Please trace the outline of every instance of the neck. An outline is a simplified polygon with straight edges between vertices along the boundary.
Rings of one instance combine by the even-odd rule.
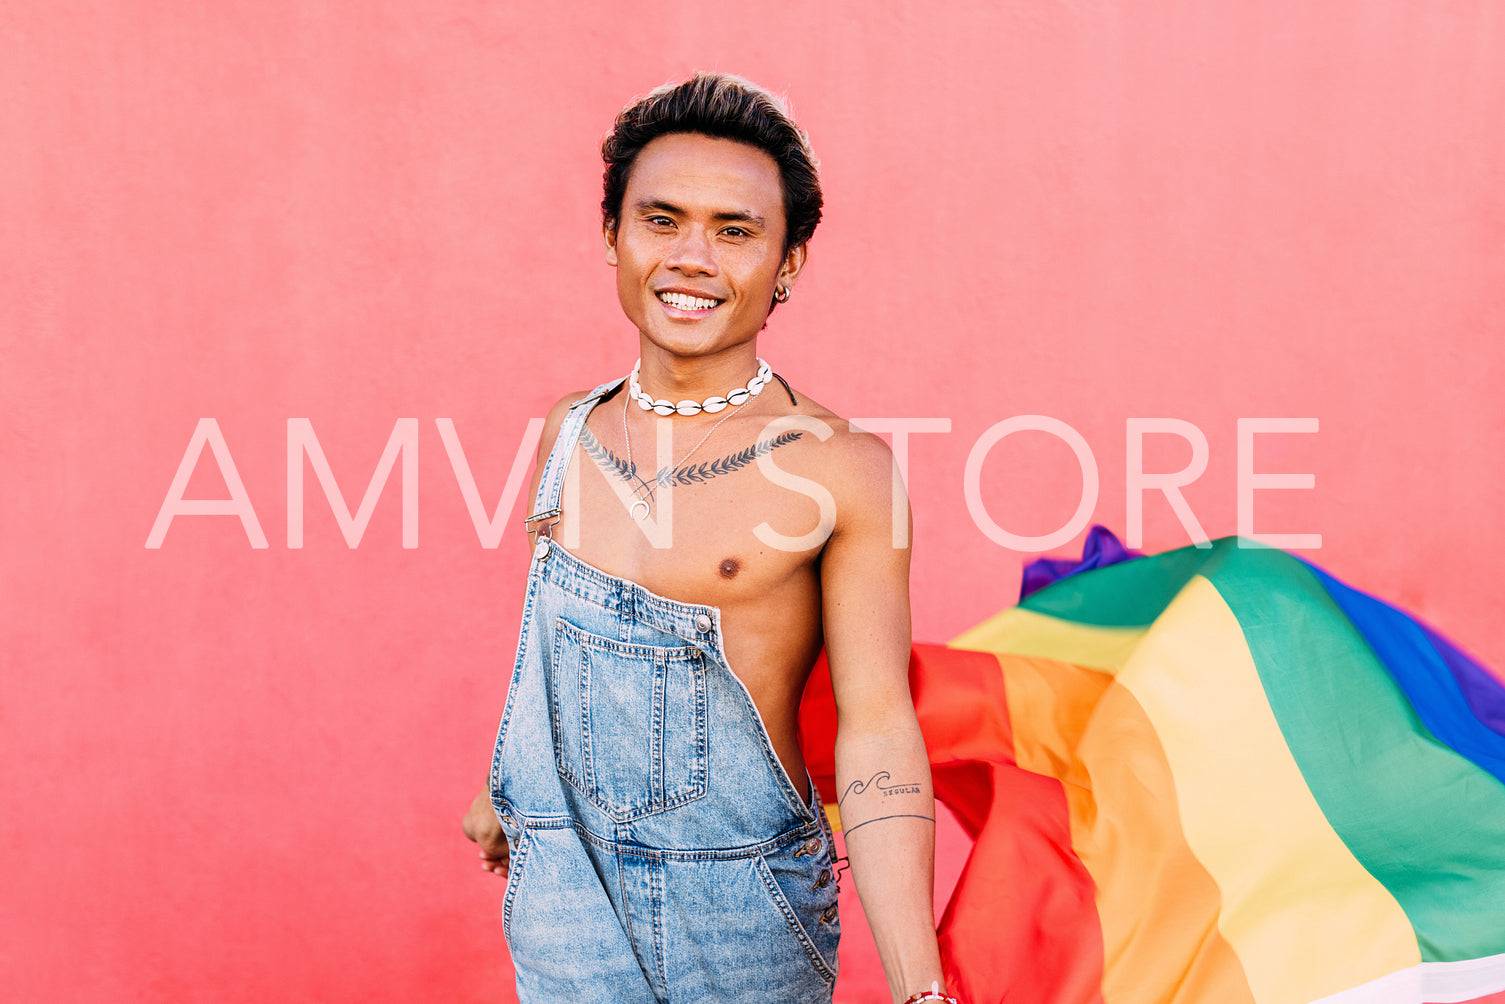
[[[644,392],[654,397],[676,401],[688,399],[699,400],[715,395],[722,395],[748,382],[758,371],[756,344],[751,342],[708,356],[674,356],[648,344],[643,345],[639,375]]]

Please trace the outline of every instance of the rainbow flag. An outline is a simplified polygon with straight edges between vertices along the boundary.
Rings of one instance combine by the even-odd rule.
[[[1091,570],[1038,566],[1023,601],[955,639],[949,647],[916,645],[910,678],[933,767],[935,791],[976,841],[939,927],[952,987],[974,1004],[1405,1004],[1505,1001],[1505,685],[1416,620],[1284,552],[1228,538],[1151,557],[1093,557]],[[833,718],[827,683],[814,679],[802,721],[808,750],[824,750]]]

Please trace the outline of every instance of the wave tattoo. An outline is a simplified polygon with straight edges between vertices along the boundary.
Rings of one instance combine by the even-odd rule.
[[[912,794],[923,794],[921,787],[917,782],[892,783],[889,771],[883,770],[876,773],[865,782],[859,780],[851,783],[838,801],[838,807],[851,795],[860,795],[875,787],[880,791],[885,798],[893,795]]]

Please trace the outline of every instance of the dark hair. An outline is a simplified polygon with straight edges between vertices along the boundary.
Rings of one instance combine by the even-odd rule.
[[[785,250],[808,242],[821,218],[822,197],[815,158],[806,137],[777,97],[746,80],[727,74],[698,72],[687,81],[658,88],[621,110],[601,147],[605,165],[602,206],[603,222],[614,231],[619,221],[628,178],[638,153],[653,139],[673,133],[693,133],[739,141],[768,153],[776,163],[780,172],[786,226]]]

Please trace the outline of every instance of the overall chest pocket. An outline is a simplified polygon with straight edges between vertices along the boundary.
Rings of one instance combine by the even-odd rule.
[[[704,657],[695,646],[656,646],[628,643],[591,634],[561,618],[556,621],[553,660],[548,672],[551,727],[556,765],[560,777],[615,820],[626,821],[679,805],[706,794],[707,760],[706,687]]]

